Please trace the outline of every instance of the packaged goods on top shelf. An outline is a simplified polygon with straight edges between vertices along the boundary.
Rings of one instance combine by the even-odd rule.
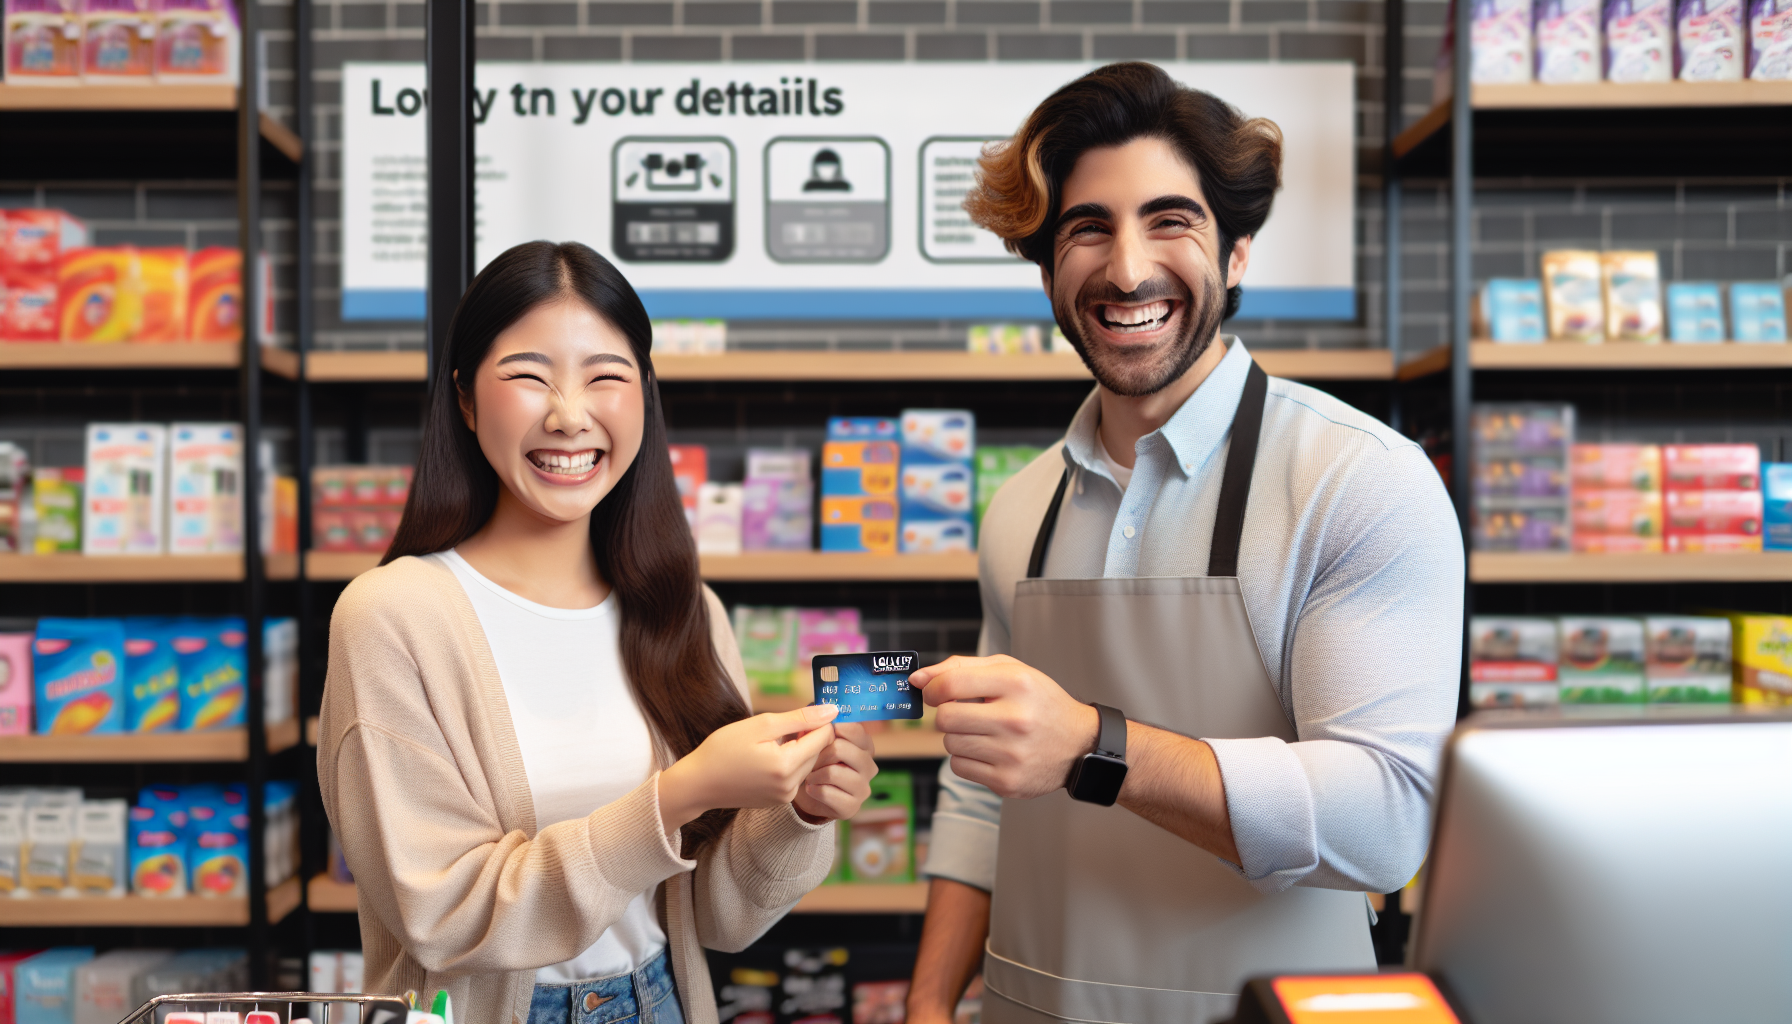
[[[187,83],[235,83],[240,69],[236,41],[239,29],[234,8],[227,0],[6,0],[6,80],[11,84],[49,85]]]
[[[1729,338],[1743,343],[1784,342],[1788,339],[1785,292],[1779,283],[1737,281],[1726,285],[1715,282],[1674,282],[1667,286],[1669,337],[1676,342],[1718,342]],[[1728,332],[1726,328],[1725,290],[1728,294]]]
[[[312,488],[312,549],[320,551],[357,551],[383,553],[390,544],[406,504],[413,476],[411,466],[320,466],[313,469]]]
[[[1563,704],[1640,704],[1725,703],[1742,699],[1740,664],[1743,658],[1743,640],[1729,619],[1712,616],[1651,616],[1640,618],[1601,616],[1565,616],[1557,618],[1475,616],[1471,624],[1470,702],[1476,708],[1535,707]]]
[[[0,682],[0,735],[65,735],[202,731],[242,726],[247,705],[245,628],[241,618],[132,617],[121,619],[40,619],[28,630],[5,624],[0,634],[0,668],[8,677]],[[278,618],[264,621],[264,721],[271,726],[295,717],[297,692],[296,619]]]
[[[687,355],[719,355],[726,351],[727,324],[724,320],[658,320],[652,322],[652,352],[656,354]]]
[[[1536,0],[1473,0],[1471,16],[1471,80],[1478,85],[1525,83],[1561,84],[1606,81],[1625,83],[1792,79],[1792,4],[1784,0]],[[1450,92],[1454,42],[1454,14],[1449,17],[1436,65],[1434,93],[1439,100]]]
[[[1055,337],[1046,333],[1039,324],[975,324],[968,327],[966,333],[966,351],[974,354],[995,355],[1034,355],[1060,352],[1051,347]]]

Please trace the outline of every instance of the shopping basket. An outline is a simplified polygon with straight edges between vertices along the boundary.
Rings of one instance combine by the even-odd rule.
[[[288,1024],[309,1018],[313,1024],[405,1024],[413,1001],[403,996],[364,994],[333,994],[298,992],[233,992],[156,995],[134,1011],[119,1024],[166,1024],[172,1016],[174,1024]]]

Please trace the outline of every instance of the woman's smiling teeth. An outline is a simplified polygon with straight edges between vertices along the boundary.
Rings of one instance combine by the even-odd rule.
[[[594,449],[574,452],[535,450],[528,453],[528,457],[535,466],[545,472],[556,475],[580,475],[588,472],[593,468],[600,453]]]
[[[1099,307],[1099,315],[1105,328],[1115,333],[1135,333],[1155,329],[1167,320],[1172,310],[1172,304],[1168,301],[1161,300],[1156,302],[1133,306],[1107,304]]]

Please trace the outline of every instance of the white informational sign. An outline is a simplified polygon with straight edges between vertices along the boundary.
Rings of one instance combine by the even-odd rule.
[[[1043,98],[1093,65],[1078,63],[978,64],[479,64],[475,75],[476,267],[517,243],[540,238],[583,241],[618,263],[656,318],[793,319],[1049,319],[1037,268],[1008,254],[998,238],[974,225],[961,207],[983,145],[1010,136]],[[1354,71],[1348,62],[1276,63],[1189,62],[1164,65],[1176,79],[1278,123],[1284,134],[1283,190],[1253,249],[1240,316],[1345,320],[1354,316]],[[423,65],[348,63],[343,69],[343,316],[347,319],[421,319],[427,260],[426,120]]]

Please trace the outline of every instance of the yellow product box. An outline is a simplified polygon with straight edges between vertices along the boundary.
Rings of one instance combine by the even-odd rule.
[[[1722,612],[1731,620],[1733,645],[1733,699],[1735,703],[1792,707],[1792,616],[1730,612]]]
[[[863,440],[841,441],[825,441],[822,454],[821,493],[824,498],[831,497],[892,496],[896,494],[900,455],[896,442],[881,440]]]
[[[821,551],[896,554],[897,519],[896,505],[893,497],[823,497],[821,513]]]
[[[1661,280],[1658,253],[1649,251],[1609,251],[1601,254],[1602,289],[1606,315],[1605,334],[1608,339],[1620,341],[1661,342],[1664,317],[1661,293]]]
[[[71,342],[123,342],[135,338],[142,324],[140,263],[137,251],[129,246],[76,248],[63,253],[58,266],[58,319],[62,341]]]
[[[145,342],[170,342],[186,340],[188,330],[189,272],[189,258],[186,249],[173,247],[157,247],[138,249],[141,324],[134,340]]]
[[[1600,254],[1594,251],[1556,250],[1543,253],[1541,262],[1549,340],[1598,342],[1604,339],[1605,314]]]

